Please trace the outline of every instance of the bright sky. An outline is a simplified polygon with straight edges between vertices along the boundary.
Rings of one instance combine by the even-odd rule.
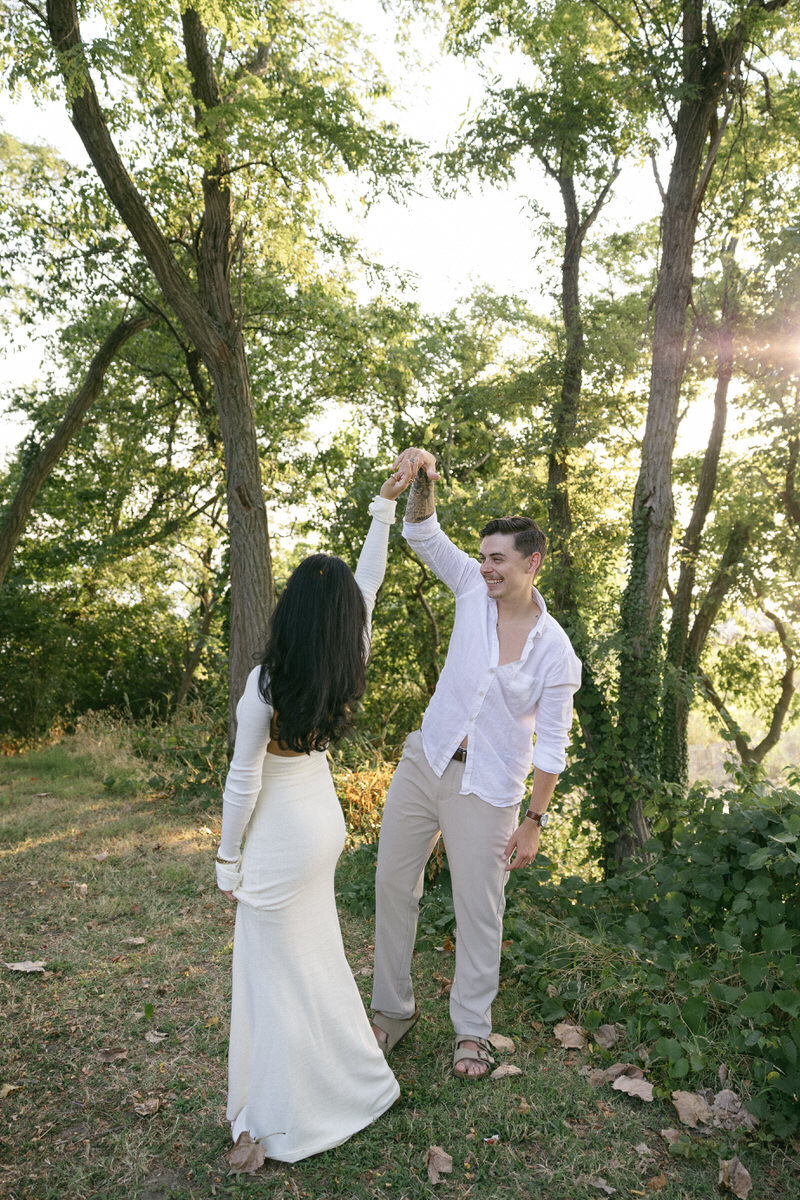
[[[367,251],[413,277],[420,302],[427,309],[444,311],[479,283],[488,283],[497,291],[525,295],[534,308],[550,310],[553,301],[542,290],[545,278],[541,263],[536,261],[536,246],[526,204],[532,197],[547,204],[553,200],[546,181],[531,167],[523,167],[511,187],[483,189],[474,183],[456,198],[440,198],[424,183],[419,194],[400,205],[387,200],[376,203],[365,216],[359,203],[349,213],[342,204],[336,219],[345,232],[357,235]],[[478,105],[484,87],[475,67],[435,53],[436,37],[429,31],[418,35],[417,53],[428,60],[416,69],[401,61],[394,43],[393,23],[376,0],[338,0],[349,19],[360,23],[375,37],[375,51],[395,87],[397,101],[404,107],[393,116],[407,133],[440,147],[455,133],[466,111]],[[0,96],[0,127],[24,141],[53,143],[66,158],[85,159],[83,148],[64,111],[55,105],[39,110],[30,103],[13,104]],[[657,199],[653,183],[646,174],[633,175],[620,180],[608,215],[638,219],[656,209]],[[6,381],[30,377],[38,371],[42,353],[41,345],[22,345],[5,349],[3,373]],[[24,427],[4,413],[0,430],[0,455],[20,439]],[[710,425],[708,412],[697,412],[698,435]],[[496,60],[497,69],[509,68],[510,59]]]

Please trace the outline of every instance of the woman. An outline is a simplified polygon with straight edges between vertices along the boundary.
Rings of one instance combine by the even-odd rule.
[[[216,861],[218,887],[236,902],[227,1114],[234,1142],[245,1130],[274,1159],[290,1163],[338,1145],[386,1111],[399,1096],[399,1087],[374,1037],[343,948],[334,896],[334,869],[344,844],[345,826],[328,767],[325,746],[345,731],[351,707],[363,692],[373,606],[385,571],[388,537],[397,497],[410,482],[410,470],[405,466],[388,479],[369,508],[373,519],[354,575],[340,559],[318,554],[304,560],[291,576],[274,611],[263,664],[252,671],[237,709],[237,740],[223,796],[222,834]]]

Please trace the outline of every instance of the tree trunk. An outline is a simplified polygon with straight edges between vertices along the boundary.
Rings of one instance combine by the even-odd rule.
[[[727,119],[743,53],[744,35],[741,23],[720,43],[710,10],[703,28],[703,6],[700,0],[686,0],[683,6],[682,57],[682,95],[674,128],[674,155],[663,207],[661,227],[662,247],[654,304],[653,346],[649,397],[641,460],[632,510],[629,575],[621,606],[621,648],[619,677],[620,733],[634,776],[641,779],[643,793],[657,785],[660,759],[660,705],[663,667],[660,618],[673,527],[672,462],[677,431],[679,402],[686,364],[686,334],[694,243],[699,212]],[[626,841],[634,851],[646,823],[638,800],[631,807]],[[718,120],[718,108],[727,94],[728,108]]]
[[[695,647],[694,664],[686,662],[689,639],[689,627],[696,580],[696,571],[703,529],[715,494],[719,461],[727,420],[727,397],[733,369],[733,338],[728,325],[718,332],[718,363],[714,418],[703,461],[698,489],[692,513],[681,544],[679,578],[672,606],[672,615],[667,643],[662,710],[661,778],[685,788],[688,781],[688,720],[694,685],[694,673],[704,646]],[[723,310],[723,320],[729,315]]]
[[[586,814],[594,822],[600,833],[604,871],[610,873],[614,869],[619,813],[620,775],[615,730],[606,698],[597,683],[589,657],[589,642],[579,608],[575,585],[575,569],[572,541],[573,527],[570,500],[570,461],[575,439],[581,399],[585,349],[580,297],[580,272],[584,240],[608,196],[620,169],[615,161],[607,181],[590,212],[582,218],[577,201],[574,178],[571,174],[550,172],[559,184],[565,216],[564,243],[561,276],[561,302],[565,341],[565,351],[559,400],[553,414],[553,430],[548,460],[548,531],[552,608],[583,662],[582,683],[575,701],[591,778],[591,791],[585,806]]]
[[[205,204],[200,243],[199,292],[193,288],[124,166],[108,131],[86,61],[75,0],[47,0],[48,27],[60,67],[71,96],[71,119],[112,202],[142,252],[165,297],[203,359],[213,383],[225,453],[231,574],[231,612],[229,674],[229,742],[235,734],[235,707],[267,627],[272,598],[272,575],[266,511],[261,485],[260,465],[245,348],[229,289],[232,254],[232,200],[221,156],[215,158],[215,170],[205,172],[203,183]],[[210,108],[221,102],[202,26],[194,9],[183,12],[184,38],[194,94],[200,105]]]
[[[192,650],[186,657],[182,679],[174,702],[176,707],[180,706],[188,693],[195,673],[200,663],[211,625],[217,597],[209,591],[206,580],[202,580],[199,591],[200,609],[202,616],[201,624]],[[203,559],[206,570],[210,570],[210,564],[211,550],[204,554]]]
[[[124,344],[138,333],[153,323],[153,317],[142,314],[120,322],[107,336],[91,362],[83,383],[64,417],[47,443],[26,469],[0,526],[0,588],[5,578],[15,550],[42,486],[82,424],[88,410],[101,391],[108,368]]]

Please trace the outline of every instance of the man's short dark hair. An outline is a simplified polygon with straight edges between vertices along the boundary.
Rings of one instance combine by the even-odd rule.
[[[514,534],[514,547],[525,558],[535,553],[539,553],[543,562],[546,550],[547,538],[536,522],[531,518],[520,516],[511,516],[492,519],[480,531],[481,538],[496,534]]]

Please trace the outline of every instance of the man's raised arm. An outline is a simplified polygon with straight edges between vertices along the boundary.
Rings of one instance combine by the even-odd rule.
[[[406,507],[403,535],[420,559],[457,595],[467,586],[472,586],[479,571],[477,562],[457,547],[441,529],[436,518],[434,481],[441,477],[436,469],[436,458],[430,452],[411,446],[402,452],[394,464],[396,470],[407,465],[413,476]]]
[[[429,452],[418,448],[410,447],[399,455],[393,466],[394,471],[399,470],[404,463],[408,463],[413,476],[413,482],[409,493],[405,515],[405,519],[410,523],[419,523],[431,516],[435,512],[434,481],[441,477],[436,469],[436,457]]]

